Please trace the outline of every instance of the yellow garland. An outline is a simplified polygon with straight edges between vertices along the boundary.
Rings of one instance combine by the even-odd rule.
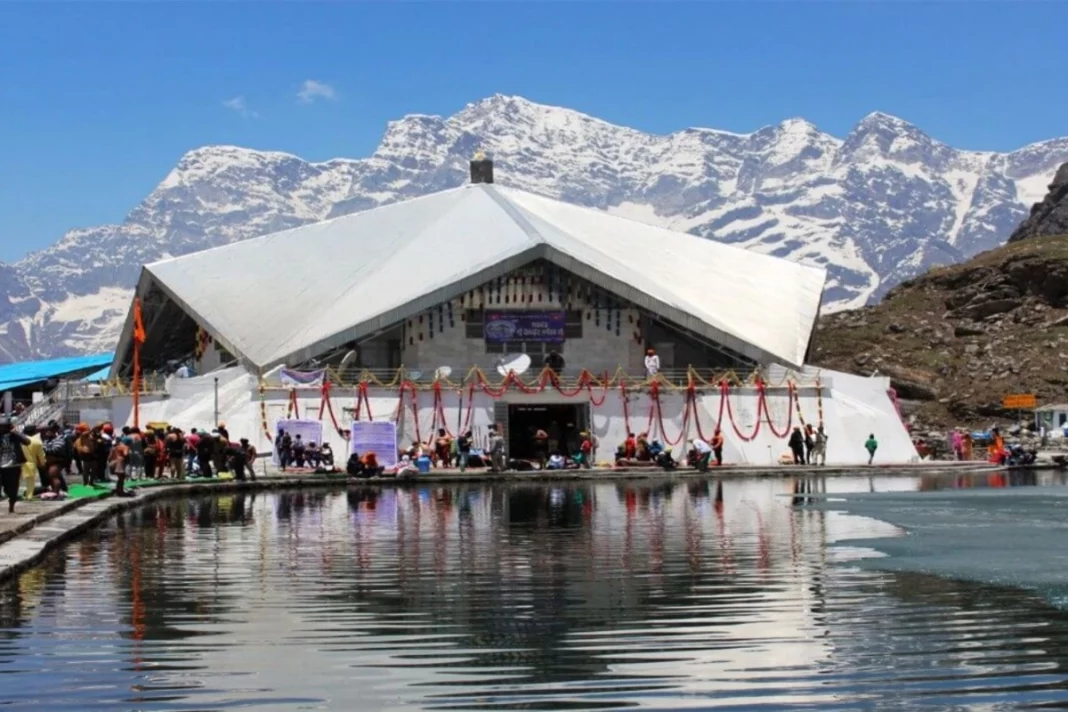
[[[260,404],[261,424],[268,441],[273,441],[267,420],[267,412],[265,399],[266,387],[265,382],[261,380],[259,387]]]

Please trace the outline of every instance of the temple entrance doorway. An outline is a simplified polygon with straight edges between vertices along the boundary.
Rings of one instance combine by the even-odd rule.
[[[589,427],[589,407],[587,403],[576,404],[570,403],[538,404],[512,404],[508,406],[508,422],[507,427],[509,456],[514,459],[535,460],[534,435],[538,429],[543,429],[549,435],[549,450],[550,454],[558,451],[566,457],[577,452],[580,444],[579,434]]]

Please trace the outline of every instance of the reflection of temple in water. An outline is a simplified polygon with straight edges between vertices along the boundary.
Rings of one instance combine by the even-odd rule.
[[[0,595],[0,623],[16,626],[27,615],[52,615],[65,608],[59,595],[106,596],[117,600],[133,670],[151,664],[219,664],[200,643],[180,652],[177,643],[192,643],[207,628],[242,619],[248,610],[271,611],[271,619],[247,621],[264,641],[328,632],[321,657],[306,661],[310,667],[335,657],[394,669],[462,669],[468,680],[480,675],[502,687],[514,683],[560,686],[575,681],[634,675],[634,694],[670,680],[674,686],[742,677],[773,668],[838,674],[889,655],[930,662],[931,644],[908,618],[921,604],[958,617],[943,664],[969,665],[968,641],[994,628],[1013,631],[1052,621],[1068,639],[1068,618],[1034,606],[1014,612],[1019,592],[1006,592],[1003,600],[989,599],[991,590],[916,576],[861,573],[829,563],[827,543],[857,531],[858,519],[793,505],[793,484],[778,479],[737,481],[689,480],[550,486],[516,484],[393,488],[353,487],[344,492],[284,492],[156,503],[118,517],[113,524],[75,544],[42,571],[46,581],[25,578],[19,595]],[[443,706],[464,693],[438,685],[431,696]],[[838,487],[867,492],[868,477],[835,481]],[[873,627],[866,609],[881,610],[897,624]],[[104,561],[117,575],[105,581],[93,575]],[[146,653],[143,641],[171,643]],[[879,532],[878,523],[861,521],[865,533]],[[817,492],[825,484],[814,480],[802,489]]]

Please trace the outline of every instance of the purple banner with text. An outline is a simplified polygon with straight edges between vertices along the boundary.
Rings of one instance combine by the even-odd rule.
[[[564,311],[486,311],[484,331],[486,342],[498,343],[516,341],[560,343],[564,341],[565,324],[566,318]]]

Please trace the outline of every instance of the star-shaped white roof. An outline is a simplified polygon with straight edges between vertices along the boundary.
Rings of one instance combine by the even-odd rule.
[[[149,265],[146,273],[236,356],[257,369],[302,361],[389,326],[541,257],[657,314],[761,363],[801,366],[817,316],[826,271],[510,188],[478,183]]]

